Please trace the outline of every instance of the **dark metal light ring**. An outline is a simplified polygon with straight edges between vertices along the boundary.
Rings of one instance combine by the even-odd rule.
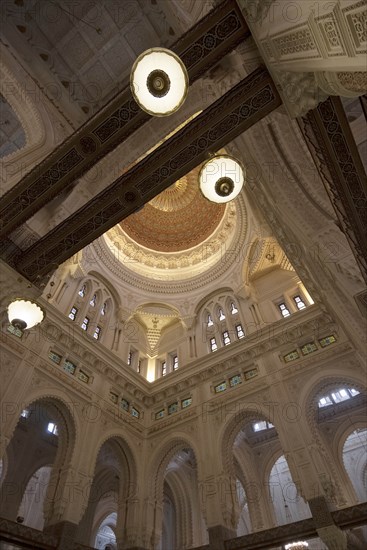
[[[222,197],[226,197],[230,195],[233,191],[235,186],[234,187],[234,183],[232,179],[228,177],[221,177],[216,181],[215,186],[215,190],[217,194],[218,195]]]
[[[147,86],[150,93],[155,97],[160,98],[165,96],[170,90],[171,84],[168,74],[164,71],[160,69],[156,69],[149,74],[147,78]]]

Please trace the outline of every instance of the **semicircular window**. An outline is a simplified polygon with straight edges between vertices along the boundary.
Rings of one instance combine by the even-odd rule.
[[[0,157],[4,157],[21,149],[26,145],[26,138],[25,133],[15,112],[5,98],[0,93]]]

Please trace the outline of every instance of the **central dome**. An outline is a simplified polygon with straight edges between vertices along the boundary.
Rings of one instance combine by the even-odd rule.
[[[207,239],[219,225],[225,213],[226,205],[212,203],[203,197],[199,189],[198,178],[200,166],[179,180],[152,200],[141,210],[120,223],[121,229],[136,242],[149,249],[161,252],[177,252],[193,248]]]

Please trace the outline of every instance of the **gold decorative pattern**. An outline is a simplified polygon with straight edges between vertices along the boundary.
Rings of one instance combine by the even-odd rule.
[[[220,223],[225,213],[225,205],[210,203],[200,193],[198,183],[198,175],[199,167],[190,172],[187,176],[183,177],[148,203],[142,210],[126,219],[120,223],[121,229],[129,235],[133,240],[149,249],[164,252],[176,252],[189,249],[196,246],[204,241],[213,233]]]

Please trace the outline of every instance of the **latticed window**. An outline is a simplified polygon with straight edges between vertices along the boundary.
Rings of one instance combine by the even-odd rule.
[[[89,323],[89,318],[87,317],[85,317],[82,324],[81,323],[81,328],[86,331],[88,327]]]
[[[297,295],[296,297],[295,295],[293,299],[298,309],[301,310],[305,308],[306,308],[306,306],[304,302],[301,297],[302,296]]]
[[[167,366],[166,361],[163,361],[161,364],[161,375],[164,376],[167,374]]]
[[[234,327],[236,328],[237,336],[240,339],[244,337],[245,335],[241,324],[238,324]]]
[[[278,307],[283,317],[287,317],[290,316],[290,312],[285,303],[284,302],[279,304],[278,303]]]
[[[78,295],[83,298],[84,298],[86,291],[86,285],[84,284],[80,289],[78,292]]]
[[[230,338],[229,333],[228,331],[224,331],[222,335],[222,337],[224,345],[229,345],[231,342]]]
[[[72,320],[74,321],[76,318],[78,310],[74,305],[71,309],[68,317]]]
[[[210,340],[210,348],[212,352],[217,350],[218,348],[216,341],[216,338],[214,337],[213,336]]]

